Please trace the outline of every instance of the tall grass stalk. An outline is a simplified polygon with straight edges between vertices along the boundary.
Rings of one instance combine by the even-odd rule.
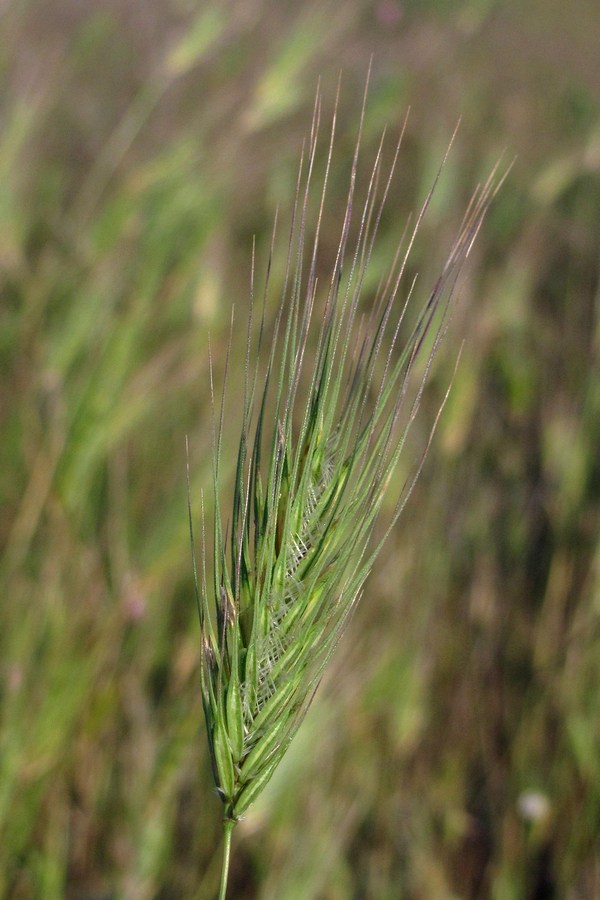
[[[435,182],[415,220],[406,227],[387,273],[368,308],[364,287],[379,226],[396,168],[404,127],[392,153],[392,164],[384,171],[385,133],[374,156],[365,196],[359,201],[357,185],[366,95],[365,91],[335,260],[326,284],[318,279],[320,240],[336,135],[337,99],[330,129],[324,176],[315,188],[322,106],[321,93],[317,92],[310,138],[302,152],[289,237],[283,287],[268,344],[266,314],[277,225],[274,230],[259,323],[255,328],[254,258],[246,347],[245,378],[232,508],[225,526],[221,511],[221,461],[226,405],[227,361],[219,403],[215,398],[212,360],[210,382],[213,410],[213,478],[214,504],[212,577],[209,583],[205,515],[202,501],[202,565],[194,567],[202,640],[201,687],[214,779],[224,806],[224,851],[220,898],[225,898],[233,827],[268,783],[300,725],[382,545],[402,511],[421,470],[428,447],[391,503],[382,537],[373,545],[370,539],[420,403],[429,370],[447,327],[450,300],[495,188],[495,174],[474,194],[443,269],[411,329],[407,324],[416,281],[405,286],[408,258],[435,188]],[[308,238],[311,200],[316,189],[319,198],[312,240]],[[192,552],[195,545],[190,508]]]

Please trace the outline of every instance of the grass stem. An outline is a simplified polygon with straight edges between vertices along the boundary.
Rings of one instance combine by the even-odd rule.
[[[228,818],[224,818],[224,836],[223,855],[221,877],[220,887],[218,896],[219,900],[225,900],[226,896],[229,868],[232,833],[235,824],[235,820]]]

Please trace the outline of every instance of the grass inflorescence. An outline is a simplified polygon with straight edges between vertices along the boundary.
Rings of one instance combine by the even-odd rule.
[[[220,402],[216,402],[212,366],[214,518],[212,580],[209,584],[205,521],[203,509],[201,567],[194,562],[202,639],[202,695],[215,783],[224,805],[225,847],[221,895],[225,895],[232,828],[267,784],[302,721],[382,545],[402,511],[423,464],[427,446],[390,505],[383,531],[373,547],[371,538],[419,404],[433,358],[446,331],[450,300],[495,188],[494,174],[474,195],[442,271],[412,326],[408,326],[416,279],[406,284],[409,255],[435,188],[435,182],[413,222],[406,226],[388,272],[367,309],[364,287],[380,222],[396,169],[404,128],[393,149],[391,164],[384,168],[385,133],[372,164],[366,195],[359,201],[356,190],[365,104],[364,99],[335,259],[326,284],[318,278],[320,238],[336,136],[336,112],[332,117],[324,174],[315,188],[322,104],[318,91],[310,137],[301,157],[281,296],[267,346],[266,314],[277,226],[274,230],[259,324],[255,327],[254,264],[246,346],[245,378],[232,510],[225,525],[221,514],[221,461],[226,405],[227,362]],[[317,190],[318,204],[312,239],[308,240],[311,199]]]

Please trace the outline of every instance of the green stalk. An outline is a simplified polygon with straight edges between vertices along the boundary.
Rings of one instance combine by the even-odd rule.
[[[232,835],[233,829],[236,823],[234,819],[225,818],[223,823],[224,833],[223,859],[222,864],[221,879],[218,900],[225,900],[227,887],[229,867]]]

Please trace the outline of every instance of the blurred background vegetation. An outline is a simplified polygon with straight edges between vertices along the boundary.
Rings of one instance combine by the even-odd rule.
[[[302,137],[308,133],[318,75],[331,111],[339,69],[343,70],[338,153],[324,228],[324,255],[335,244],[368,60],[375,55],[365,138],[366,159],[386,123],[395,132],[411,106],[398,183],[381,231],[372,277],[379,276],[410,212],[422,201],[459,116],[463,124],[411,265],[425,284],[436,276],[471,192],[503,152],[517,160],[487,220],[469,265],[446,344],[425,394],[422,427],[427,428],[445,391],[463,338],[462,361],[419,486],[380,561],[310,714],[268,790],[236,831],[230,897],[292,900],[592,899],[600,896],[600,372],[599,368],[600,10],[596,0],[405,0],[314,2],[151,0],[7,0],[0,6],[0,368],[0,543],[0,896],[9,898],[211,898],[218,880],[221,822],[207,757],[199,690],[199,640],[191,578],[185,499],[185,434],[190,436],[194,503],[211,480],[207,335],[219,360],[235,302],[240,322],[247,308],[253,235],[262,272],[276,207],[289,214]]]

